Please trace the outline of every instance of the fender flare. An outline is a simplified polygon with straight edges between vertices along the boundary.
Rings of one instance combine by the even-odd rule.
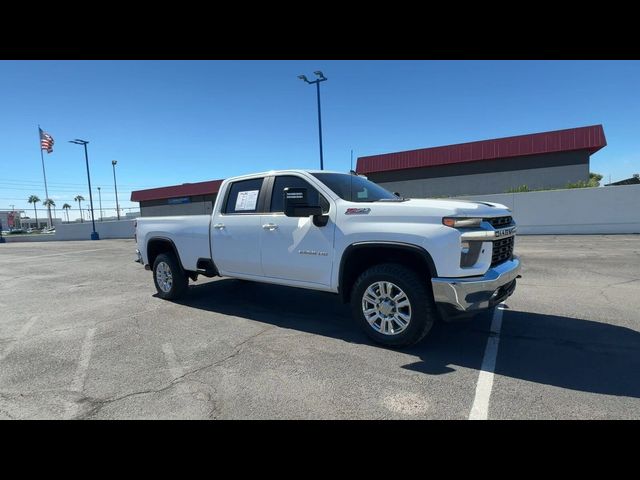
[[[344,273],[344,267],[347,259],[357,251],[361,249],[385,247],[390,248],[417,253],[424,259],[432,279],[438,276],[436,267],[432,257],[428,251],[422,247],[414,244],[390,241],[364,241],[362,242],[356,242],[347,246],[343,252],[340,262],[338,281],[338,294],[345,298],[345,293],[342,288]]]
[[[181,269],[184,271],[186,271],[181,261],[178,249],[172,239],[162,236],[153,236],[146,241],[146,248],[147,260],[149,260],[149,246],[153,241],[157,240],[169,243],[172,249],[174,254],[177,259]],[[153,268],[152,264],[149,265]]]

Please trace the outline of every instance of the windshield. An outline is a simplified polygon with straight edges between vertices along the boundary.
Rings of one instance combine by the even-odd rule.
[[[342,199],[354,202],[360,202],[391,201],[399,201],[404,200],[369,180],[359,176],[350,174],[328,173],[313,173],[312,175],[316,177]]]

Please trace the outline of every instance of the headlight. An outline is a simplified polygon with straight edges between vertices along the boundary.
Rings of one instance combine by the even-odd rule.
[[[450,217],[443,217],[442,223],[446,226],[453,228],[466,228],[479,227],[482,221],[482,218],[472,218]]]

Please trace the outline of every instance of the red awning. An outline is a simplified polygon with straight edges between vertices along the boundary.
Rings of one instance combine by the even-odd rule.
[[[484,160],[505,159],[523,156],[578,150],[587,150],[591,154],[606,146],[606,141],[602,125],[595,125],[583,127],[480,141],[444,146],[368,156],[358,158],[356,171],[363,174],[386,171],[436,166]]]
[[[180,197],[187,197],[201,195],[210,195],[218,193],[221,184],[223,180],[208,181],[195,183],[187,183],[178,185],[141,190],[131,192],[131,201],[139,202]]]

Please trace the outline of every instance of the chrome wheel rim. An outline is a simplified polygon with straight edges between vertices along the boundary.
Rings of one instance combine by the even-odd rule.
[[[156,279],[159,287],[164,293],[168,293],[172,287],[172,273],[170,268],[168,264],[164,262],[160,262],[157,266],[156,271]]]
[[[371,327],[377,332],[386,335],[397,335],[403,332],[407,328],[410,323],[412,310],[410,302],[405,292],[399,287],[391,282],[381,281],[371,284],[365,291],[362,300],[362,310],[365,318]]]

